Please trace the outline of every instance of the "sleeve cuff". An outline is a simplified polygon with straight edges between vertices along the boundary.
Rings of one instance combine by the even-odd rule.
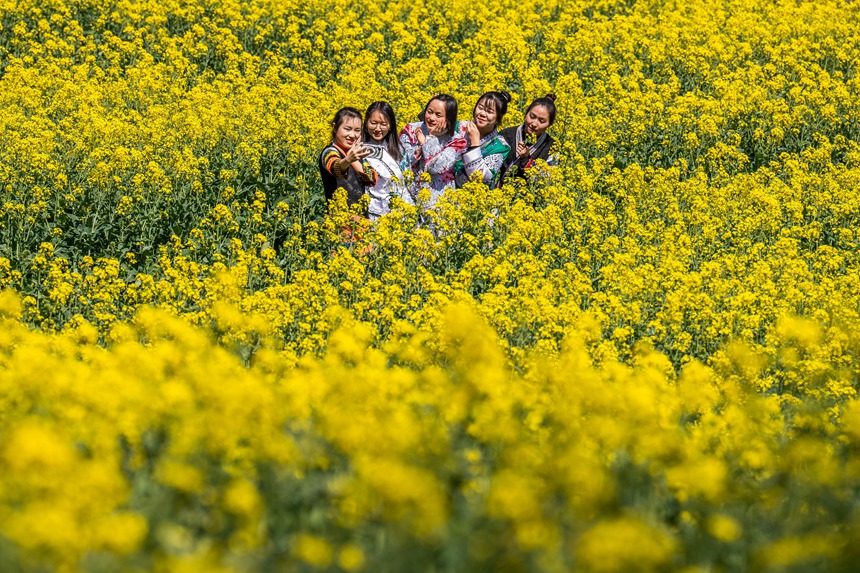
[[[463,154],[463,162],[466,164],[479,160],[482,156],[482,151],[480,147],[476,147],[467,151]]]

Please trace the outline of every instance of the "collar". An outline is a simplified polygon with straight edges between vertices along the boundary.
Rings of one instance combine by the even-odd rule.
[[[529,149],[529,153],[532,157],[536,157],[537,151],[547,139],[548,135],[545,130],[537,139],[534,144],[531,145]],[[516,145],[524,141],[525,128],[525,124],[523,124],[518,127],[516,134]]]
[[[479,141],[479,146],[483,146],[487,143],[494,140],[498,136],[498,132],[495,126],[492,131],[485,136],[481,138],[480,143]]]

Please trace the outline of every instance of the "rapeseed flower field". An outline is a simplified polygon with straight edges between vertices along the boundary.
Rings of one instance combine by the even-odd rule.
[[[860,3],[845,0],[586,0],[482,3],[255,0],[0,0],[0,572],[457,572],[725,572],[854,571],[860,555]],[[530,100],[556,93],[558,167],[539,163],[526,178],[491,190],[478,181],[447,192],[432,209],[394,201],[391,213],[367,225],[341,195],[326,206],[316,160],[336,109],[389,100],[402,128],[436,92],[456,96],[464,120],[481,93],[501,88],[513,96],[503,127],[518,125]]]

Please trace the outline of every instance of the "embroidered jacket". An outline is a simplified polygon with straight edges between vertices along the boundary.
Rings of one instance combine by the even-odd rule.
[[[351,205],[357,202],[365,192],[365,186],[376,184],[378,177],[376,172],[365,159],[360,162],[352,162],[344,172],[340,167],[339,163],[347,154],[333,143],[322,150],[319,159],[319,167],[326,199],[331,200],[337,188],[341,187],[347,190],[347,203]],[[356,166],[362,168],[357,170]]]
[[[510,146],[495,129],[483,138],[475,149],[469,149],[463,154],[462,161],[458,162],[456,168],[456,181],[458,188],[470,180],[473,173],[477,171],[482,173],[482,180],[489,188],[495,188],[499,182],[503,165],[511,150]]]
[[[370,218],[375,219],[389,212],[389,199],[393,196],[399,197],[409,204],[414,204],[410,195],[406,190],[402,182],[402,171],[398,163],[383,145],[367,141],[365,145],[373,151],[366,160],[378,175],[377,183],[368,187],[367,191],[371,198],[369,209]]]
[[[428,206],[433,206],[444,191],[455,186],[455,165],[468,147],[468,142],[465,127],[458,121],[452,137],[446,134],[438,137],[431,135],[422,121],[405,125],[399,137],[404,153],[401,165],[404,170],[409,169],[415,174],[415,179],[409,190],[413,199],[417,199],[418,193],[422,188],[428,188],[432,194]],[[427,172],[430,176],[430,183],[425,183],[420,180],[420,174]],[[417,134],[420,129],[426,138],[424,145],[419,144]]]
[[[523,140],[524,124],[503,130],[499,133],[509,145],[511,150],[503,165],[502,174],[502,179],[514,175],[525,179],[525,170],[533,166],[537,159],[542,159],[550,165],[557,165],[557,157],[551,153],[555,140],[545,132],[529,147],[529,154],[525,157],[519,157],[516,152],[517,144]]]

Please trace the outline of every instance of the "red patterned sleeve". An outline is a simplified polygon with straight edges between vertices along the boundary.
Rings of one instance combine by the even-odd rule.
[[[343,178],[345,175],[340,167],[340,161],[343,157],[337,149],[331,146],[329,146],[324,150],[322,163],[324,167],[329,173],[338,178]]]
[[[420,124],[406,124],[401,132],[399,139],[400,144],[403,150],[403,162],[406,168],[413,170],[418,169],[422,158],[422,151],[417,138],[416,129],[420,128]]]

